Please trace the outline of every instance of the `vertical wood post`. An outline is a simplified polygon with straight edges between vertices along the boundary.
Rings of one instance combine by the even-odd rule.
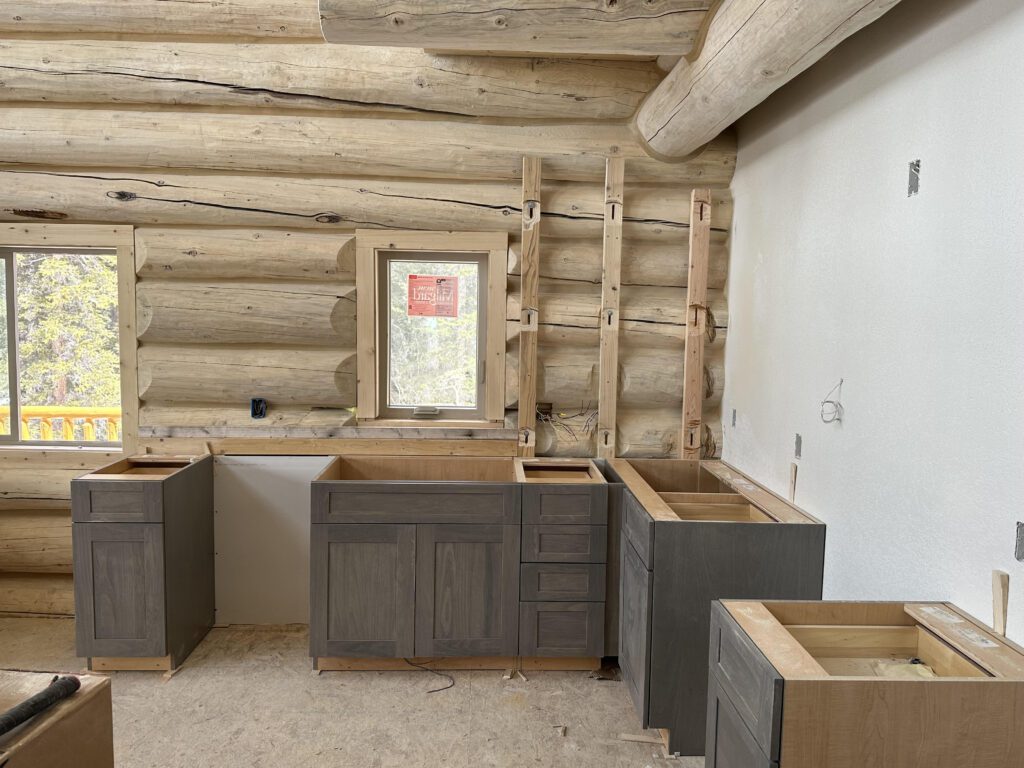
[[[681,456],[685,459],[701,459],[704,344],[707,327],[707,290],[711,219],[711,191],[707,189],[694,189],[691,198],[687,303],[687,328],[685,345]]]
[[[521,308],[519,350],[519,390],[518,413],[519,453],[523,456],[534,456],[536,449],[536,416],[537,394],[536,369],[539,321],[539,258],[540,254],[542,159],[535,157],[524,157],[523,166],[522,245],[520,303]]]
[[[620,287],[624,190],[624,168],[625,162],[623,158],[608,158],[606,169],[602,286],[602,300],[600,318],[600,374],[597,437],[597,455],[601,458],[614,457],[616,449],[616,422],[617,406]]]

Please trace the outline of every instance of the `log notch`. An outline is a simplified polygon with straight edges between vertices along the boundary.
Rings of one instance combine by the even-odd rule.
[[[308,0],[223,0],[217,3],[206,0],[91,0],[5,0],[0,19],[0,33],[40,33],[78,34],[81,38],[98,35],[187,36],[229,38],[269,38],[321,40],[319,22],[314,8]]]
[[[320,228],[350,233],[355,227],[373,228],[501,231],[521,233],[521,186],[517,183],[452,183],[311,176],[305,177],[186,173],[155,173],[120,169],[106,172],[40,168],[0,170],[0,219],[19,221],[64,221],[199,226]],[[677,244],[689,227],[689,197],[692,186],[641,185],[626,188],[631,207],[623,222],[624,237]],[[545,189],[545,237],[600,239],[603,224],[603,190],[593,184],[549,184]],[[728,190],[715,190],[712,227],[724,233],[731,225],[732,205]]]
[[[605,210],[602,281],[602,300],[600,318],[600,355],[597,436],[597,455],[603,459],[615,456],[617,403],[619,377],[618,371],[620,295],[622,244],[622,220],[624,205],[624,176],[625,164],[621,157],[607,160],[605,188],[606,205]]]
[[[439,56],[416,50],[304,44],[236,44],[37,40],[0,40],[0,101],[105,104],[148,104],[240,108],[248,107],[370,113],[400,112],[411,116],[428,115],[526,119],[628,120],[662,77],[650,62]]]
[[[536,376],[539,317],[539,272],[542,207],[541,193],[543,166],[541,159],[534,157],[523,157],[522,212],[522,274],[520,282],[519,303],[520,336],[519,347],[519,411],[518,426],[520,455],[530,457],[536,454],[536,421],[537,387]]]
[[[685,349],[681,448],[683,459],[701,459],[702,417],[702,404],[704,389],[704,344],[707,331],[707,279],[710,244],[711,192],[706,190],[693,190],[691,202],[691,222],[689,242],[689,272],[687,294],[687,331]]]
[[[690,51],[710,5],[709,0],[587,0],[583,2],[552,3],[547,0],[475,0],[471,3],[445,0],[319,0],[323,32],[327,42],[404,47],[519,53],[529,52],[566,54],[655,56],[663,54],[681,55]]]
[[[652,93],[636,116],[637,131],[654,155],[667,158],[683,158],[700,149],[772,93],[815,63],[841,42],[891,9],[900,0],[833,0],[829,2],[802,3],[795,9],[791,0],[724,0],[716,11],[699,54],[676,65],[675,69]]]
[[[731,142],[725,140],[694,160],[672,165],[649,157],[625,124],[567,122],[508,125],[458,121],[278,114],[271,116],[247,114],[25,107],[0,109],[0,164],[46,164],[66,167],[173,168],[262,173],[326,174],[474,180],[521,180],[523,156],[543,147],[546,180],[604,183],[605,157],[618,156],[629,160],[631,172],[648,183],[720,185],[732,174]]]

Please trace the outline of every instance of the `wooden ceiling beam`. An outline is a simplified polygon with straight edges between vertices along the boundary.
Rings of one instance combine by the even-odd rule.
[[[642,106],[636,118],[637,131],[653,156],[669,159],[685,158],[709,142],[776,90],[815,63],[838,44],[891,9],[900,0],[833,0],[809,3],[791,0],[723,0],[709,24],[702,48],[679,63]]]
[[[625,120],[631,118],[643,99],[662,77],[651,62],[542,60],[430,55],[418,50],[318,44],[237,44],[78,40],[70,41],[0,40],[0,101],[25,102],[160,105],[305,110],[339,113],[401,113],[425,117],[486,117],[526,119]]]
[[[522,53],[631,55],[638,56],[681,55],[690,51],[706,15],[711,0],[588,0],[570,3],[546,0],[320,0],[320,12],[324,37],[328,42],[455,50]]]

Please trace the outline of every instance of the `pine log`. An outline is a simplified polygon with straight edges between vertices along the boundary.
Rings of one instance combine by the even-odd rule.
[[[233,344],[237,343],[312,346],[351,347],[355,345],[355,286],[351,284],[331,284],[276,282],[208,282],[183,284],[177,281],[145,280],[136,285],[138,338],[144,342]]]
[[[665,351],[665,354],[682,354],[685,337],[684,328],[680,326],[638,322],[632,322],[620,330],[623,345],[630,348],[656,348]],[[592,328],[546,324],[542,322],[538,334],[538,342],[543,345],[565,345],[583,348],[596,348],[599,343],[598,327]],[[720,352],[724,349],[728,332],[726,327],[714,327],[707,340],[707,349]],[[506,340],[508,344],[516,344],[519,334],[519,319],[506,321]]]
[[[171,3],[164,0],[18,0],[4,0],[3,11],[0,15],[0,33],[17,33],[76,34],[82,38],[97,35],[134,35],[178,38],[184,36],[235,38],[268,38],[322,40],[316,7],[307,0],[180,0]]]
[[[69,510],[23,510],[19,511],[0,511],[0,571],[27,573],[72,573],[71,515]]]
[[[180,105],[298,109],[337,112],[401,112],[409,114],[527,119],[622,120],[629,119],[662,76],[650,62],[537,59],[433,55],[419,50],[314,44],[231,44],[98,41],[41,41],[0,39],[0,100],[23,102]]]
[[[70,501],[70,480],[83,474],[85,470],[78,468],[9,468],[5,465],[0,471],[0,500],[13,502],[13,509],[28,508],[26,501],[36,502],[38,506],[57,508],[67,506]]]
[[[249,229],[186,229],[144,227],[135,229],[135,250],[137,273],[141,278],[242,279],[257,277],[261,279],[306,280],[353,282],[355,275],[355,237],[343,234],[316,233],[299,230]]]
[[[710,4],[709,0],[589,0],[585,2],[555,3],[545,0],[435,0],[319,0],[324,38],[333,43],[476,51],[535,52],[570,54],[647,55],[686,54],[691,50]]]
[[[307,350],[264,347],[224,347],[195,345],[181,346],[143,344],[138,351],[139,384],[141,400],[169,403],[190,402],[247,406],[251,398],[266,398],[270,405],[318,405],[342,408],[355,406],[355,350]]]
[[[222,430],[226,432],[256,429],[263,431],[276,430],[294,430],[296,435],[308,436],[315,431],[326,431],[356,425],[353,411],[340,408],[321,408],[294,406],[270,406],[266,418],[257,420],[251,417],[248,404],[231,407],[194,404],[171,405],[145,404],[140,409],[140,430],[148,437],[163,436],[172,428]]]
[[[688,244],[682,241],[677,244],[663,244],[636,242],[623,244],[621,281],[623,285],[637,285],[686,287],[688,268]],[[547,239],[541,252],[540,273],[542,278],[582,281],[600,284],[602,272],[602,245],[600,241]],[[709,288],[724,289],[727,277],[728,263],[727,232],[716,232],[713,237],[709,273]],[[520,242],[513,242],[509,250],[508,273],[516,275],[520,273]]]
[[[618,403],[624,407],[667,406],[682,407],[682,355],[669,355],[665,349],[624,346],[620,349],[618,371]],[[598,348],[542,345],[538,349],[537,401],[544,403],[574,404],[578,408],[598,405]],[[724,385],[724,358],[719,354],[708,357],[704,375],[704,399],[720,398]],[[508,372],[506,376],[506,407],[515,408],[518,401],[518,363],[517,346],[512,345],[506,357]]]
[[[541,151],[544,155],[545,181],[603,182],[606,156],[627,158],[631,182],[727,186],[734,170],[735,152],[732,142],[724,140],[690,161],[670,164],[649,157],[625,125],[598,123],[536,123],[528,125],[504,125],[436,120],[298,115],[273,115],[167,111],[118,111],[17,106],[0,110],[0,164],[52,164],[63,167],[200,169],[217,171],[494,180],[521,179],[523,154]]]
[[[627,286],[622,289],[620,320],[623,330],[634,330],[639,323],[659,326],[652,333],[683,337],[687,319],[685,290],[672,287],[648,286]],[[542,283],[540,299],[540,324],[596,329],[599,323],[600,301],[600,289],[589,284],[549,280]],[[709,305],[716,325],[728,325],[727,306],[722,291],[709,292]],[[508,278],[507,308],[506,317],[510,320],[518,319],[520,309],[516,289],[519,279],[513,276]]]
[[[73,580],[69,574],[24,574],[0,573],[0,615],[4,614],[52,616],[70,616],[74,614]]]
[[[884,14],[900,0],[834,0],[801,4],[795,8],[792,0],[723,0],[710,24],[698,57],[681,61],[649,97],[637,114],[636,127],[653,154],[664,158],[684,158],[714,138],[783,85],[804,71],[845,39]]]
[[[18,221],[51,221],[204,226],[320,228],[351,231],[355,227],[372,228],[519,232],[521,221],[521,191],[519,183],[468,183],[311,177],[149,173],[143,171],[71,172],[50,168],[0,169],[0,219]],[[625,238],[678,243],[688,230],[690,187],[644,186],[626,187],[631,206],[624,217]],[[563,183],[544,188],[544,233],[559,238],[598,238],[603,228],[603,189],[599,185]],[[727,189],[715,194],[713,228],[725,231],[731,226],[732,202]]]

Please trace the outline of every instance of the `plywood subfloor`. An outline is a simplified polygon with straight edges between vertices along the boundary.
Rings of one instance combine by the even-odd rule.
[[[159,673],[120,672],[113,675],[114,733],[118,768],[208,767],[229,768],[272,766],[282,768],[421,766],[432,768],[554,766],[699,768],[702,760],[666,760],[656,745],[619,741],[618,734],[643,734],[622,683],[590,679],[587,673],[528,673],[528,681],[507,681],[497,672],[454,672],[455,688],[430,695],[427,691],[446,682],[428,672],[314,674],[310,669],[305,629],[215,629],[176,675],[165,682]],[[71,620],[0,619],[0,667],[54,671],[82,671],[84,662],[74,656],[74,628]],[[566,726],[566,736],[560,736],[556,726]]]

